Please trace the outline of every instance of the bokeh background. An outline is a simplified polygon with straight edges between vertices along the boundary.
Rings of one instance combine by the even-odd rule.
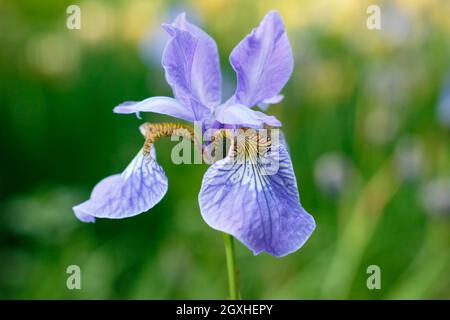
[[[242,297],[254,299],[411,299],[450,298],[450,2],[433,0],[364,1],[360,0],[316,1],[213,0],[183,1],[142,0],[23,1],[1,0],[0,11],[0,299],[218,299],[227,298],[227,282],[222,237],[206,225],[200,216],[197,197],[206,165],[175,165],[170,161],[171,141],[160,141],[157,146],[158,156],[169,178],[169,192],[152,211],[127,220],[99,220],[94,224],[84,224],[75,219],[70,207],[86,199],[95,183],[105,176],[122,171],[143,144],[137,117],[114,115],[111,109],[120,102],[172,94],[160,65],[161,53],[167,38],[159,26],[183,12],[215,38],[220,49],[225,98],[233,92],[236,78],[227,60],[231,49],[257,24],[268,10],[277,8],[283,17],[295,56],[295,72],[284,89],[285,101],[268,109],[282,121],[298,179],[303,206],[316,218],[317,229],[302,249],[282,259],[265,254],[255,256],[240,243],[236,243]],[[75,264],[81,267],[82,290],[66,289],[66,267]],[[66,8],[72,3],[81,7],[81,30],[66,29]],[[367,30],[367,5],[376,4],[381,7],[382,30]],[[381,290],[367,290],[367,266],[378,265],[381,269]],[[144,121],[168,120],[163,116],[144,114]]]

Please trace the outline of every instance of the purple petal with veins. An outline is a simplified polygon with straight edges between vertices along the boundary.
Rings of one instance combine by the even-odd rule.
[[[260,25],[256,28],[239,43],[233,50],[230,56],[230,61],[237,75],[237,86],[235,95],[240,103],[250,107],[256,106],[265,100],[273,97],[279,93],[290,77],[292,73],[294,65],[293,57],[291,47],[280,15],[276,11],[271,11],[265,16]]]
[[[213,164],[207,171],[203,179],[201,190],[199,196],[199,202],[202,216],[208,225],[215,229],[231,234],[238,239],[255,253],[266,252],[275,256],[283,256],[295,251],[301,247],[309,237],[315,228],[314,218],[304,210],[300,203],[296,180],[289,156],[282,144],[268,156],[270,161],[258,160],[255,164],[248,161],[241,163],[233,158],[233,151],[224,159]],[[278,170],[274,173],[268,174],[269,167],[275,162],[279,164]]]
[[[78,205],[73,208],[76,216],[83,222],[93,222],[95,218],[106,218],[119,219],[134,216],[143,212],[147,211],[160,201],[167,191],[168,184],[166,176],[163,170],[156,162],[153,146],[150,155],[145,155],[142,150],[138,154],[132,161],[122,174],[116,174],[108,177],[100,181],[92,191],[90,199]]]
[[[163,28],[168,32],[171,37],[163,53],[162,63],[166,73],[167,82],[171,85],[175,96],[182,104],[190,107],[196,116],[195,120],[201,120],[206,116],[204,110],[197,110],[203,108],[211,109],[220,103],[221,95],[221,78],[217,46],[212,38],[199,28],[187,22],[183,14],[177,17],[173,24],[163,24]]]

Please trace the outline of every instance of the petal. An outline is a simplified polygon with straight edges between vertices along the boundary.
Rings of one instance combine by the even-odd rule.
[[[176,19],[173,24],[164,24],[163,28],[168,32],[171,37],[164,51],[162,61],[163,66],[166,72],[166,79],[171,86],[177,99],[184,104],[193,107],[190,102],[193,100],[208,108],[212,108],[219,104],[221,99],[221,77],[218,51],[216,43],[209,35],[199,28],[192,24],[186,21],[184,14],[180,14]]]
[[[139,102],[125,102],[115,107],[113,110],[114,113],[125,114],[136,113],[139,118],[139,112],[151,112],[163,114],[175,117],[181,119],[193,122],[195,120],[195,116],[191,108],[184,106],[175,99],[167,97],[152,97],[146,99]]]
[[[163,170],[157,163],[153,146],[150,155],[145,155],[142,150],[138,154],[129,165],[122,174],[118,174],[107,177],[98,183],[92,191],[90,199],[78,205],[73,208],[76,215],[82,222],[93,222],[95,217],[118,219],[123,218],[130,217],[141,213],[147,211],[160,201],[166,193],[168,184],[167,179]]]
[[[276,11],[271,11],[264,18],[260,25],[256,28],[239,43],[233,50],[230,56],[230,61],[237,75],[237,87],[235,95],[240,103],[250,107],[255,106],[264,101],[278,94],[284,86],[292,74],[294,64],[291,47],[280,15]]]
[[[199,200],[202,215],[207,224],[213,228],[230,234],[236,237],[256,254],[264,251],[275,256],[283,256],[293,252],[300,248],[310,236],[315,227],[314,219],[301,206],[295,177],[289,156],[283,145],[275,149],[268,155],[269,159],[259,159],[255,164],[247,160],[241,163],[233,157],[233,151],[225,158],[213,164],[207,171],[203,179]],[[277,172],[269,175],[269,164],[273,165],[275,160],[279,165]]]
[[[87,201],[77,206],[73,207],[74,212],[76,216],[80,221],[88,223],[92,223],[95,222],[95,217],[90,215],[82,209],[89,204],[86,203],[91,200],[87,200]]]
[[[215,116],[215,120],[216,120],[223,124],[243,126],[248,127],[261,128],[265,124],[270,126],[277,127],[281,126],[281,122],[273,116],[269,116],[259,111],[253,110],[241,104],[232,104],[230,105],[224,105],[220,106],[216,109]]]
[[[261,110],[266,111],[269,107],[272,104],[276,104],[280,103],[284,98],[284,95],[280,94],[278,94],[270,98],[263,100],[258,106]]]

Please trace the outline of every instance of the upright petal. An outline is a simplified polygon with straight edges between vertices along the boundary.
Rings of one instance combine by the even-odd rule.
[[[128,114],[135,113],[139,117],[140,112],[151,112],[163,114],[171,116],[191,122],[195,121],[195,115],[192,109],[183,105],[175,99],[167,97],[152,97],[146,99],[139,102],[125,102],[115,107],[113,110],[114,113],[124,114]],[[206,110],[208,113],[210,112]]]
[[[277,127],[281,126],[281,122],[277,118],[273,116],[269,116],[259,111],[253,110],[241,104],[231,104],[229,105],[222,105],[217,108],[215,112],[215,120],[216,120],[223,124],[240,126],[245,127],[261,128],[265,124],[270,126]]]
[[[130,217],[141,213],[147,211],[160,201],[167,191],[168,183],[163,169],[157,164],[153,145],[150,155],[145,155],[142,150],[138,154],[127,167],[123,173],[110,176],[100,181],[92,191],[90,199],[78,205],[73,208],[76,216],[83,222],[94,222],[94,217],[118,219]]]
[[[235,95],[240,103],[250,107],[258,105],[266,99],[270,99],[278,94],[284,86],[292,74],[294,64],[291,47],[280,15],[276,11],[271,11],[265,16],[260,25],[256,28],[239,43],[233,50],[230,56],[230,61],[237,74],[237,87]]]
[[[282,144],[277,148],[273,148],[271,153],[267,155],[268,159],[260,159],[253,163],[246,158],[243,162],[237,160],[233,151],[225,158],[213,164],[207,171],[203,179],[199,200],[202,215],[207,224],[213,228],[233,235],[248,247],[256,254],[264,251],[275,256],[283,256],[295,251],[301,247],[311,234],[315,227],[314,219],[301,206],[295,177],[289,155]],[[278,162],[278,170],[270,173],[268,166],[273,166],[274,162]]]
[[[176,19],[173,24],[164,24],[163,28],[168,32],[171,37],[164,51],[162,61],[163,66],[166,72],[166,79],[171,86],[177,99],[181,101],[182,103],[195,109],[197,107],[191,105],[193,100],[211,109],[220,103],[221,97],[221,78],[218,51],[216,43],[209,35],[199,28],[187,21],[184,14],[180,14]]]

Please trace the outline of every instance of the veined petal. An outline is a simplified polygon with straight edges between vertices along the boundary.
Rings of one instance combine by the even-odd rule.
[[[195,119],[195,115],[192,109],[188,107],[183,105],[175,99],[167,97],[159,97],[154,97],[148,98],[139,102],[125,102],[115,107],[113,110],[114,113],[125,114],[136,113],[139,118],[139,112],[151,112],[163,114],[175,117],[181,119],[193,122]]]
[[[217,45],[213,38],[200,28],[193,24],[187,21],[185,13],[181,13],[175,20],[173,25],[176,27],[187,31],[198,39],[196,51],[193,61],[192,72],[192,90],[200,102],[209,107],[214,107],[221,103],[221,90],[222,83],[219,57]]]
[[[187,21],[184,14],[180,14],[176,19],[173,24],[164,24],[163,28],[168,32],[171,37],[163,53],[162,63],[166,73],[166,79],[173,89],[175,97],[184,104],[194,109],[199,107],[191,104],[193,100],[202,105],[211,109],[220,103],[221,97],[221,77],[218,52],[216,43],[207,33]],[[196,120],[201,120],[201,118],[196,118]]]
[[[301,206],[295,177],[289,155],[281,143],[278,148],[273,148],[267,159],[254,162],[247,160],[240,163],[234,156],[232,151],[227,157],[213,164],[207,171],[203,179],[201,190],[199,196],[199,202],[202,215],[207,224],[213,228],[233,235],[249,248],[256,254],[264,251],[275,256],[283,256],[293,252],[300,248],[310,236],[315,227],[314,219]],[[279,166],[277,171],[269,173],[267,166],[273,166],[274,162],[278,162]]]
[[[134,216],[143,212],[147,211],[160,201],[167,191],[168,184],[166,175],[161,167],[157,164],[153,145],[149,156],[145,155],[142,150],[138,154],[127,167],[123,173],[110,176],[100,181],[92,191],[90,199],[78,205],[73,208],[76,216],[83,222],[94,222],[94,217],[118,219]]]
[[[230,56],[230,61],[237,75],[237,87],[235,95],[240,103],[250,107],[255,106],[264,101],[278,94],[284,86],[292,74],[294,64],[291,47],[280,15],[276,11],[271,11],[265,16],[260,25],[256,28],[239,43],[233,50]]]
[[[231,104],[229,105],[223,105],[218,107],[215,112],[215,120],[216,120],[223,124],[236,125],[246,127],[261,128],[265,124],[270,126],[277,127],[281,126],[281,123],[276,117],[267,115],[259,111],[252,110],[244,105],[240,104]]]

